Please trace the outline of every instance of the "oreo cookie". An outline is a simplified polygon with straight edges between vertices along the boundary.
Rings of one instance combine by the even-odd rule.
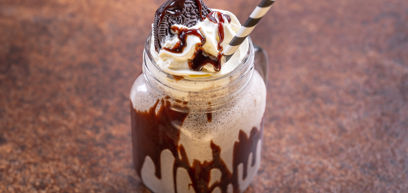
[[[156,10],[153,26],[154,45],[157,52],[161,49],[161,44],[165,39],[166,36],[171,36],[176,35],[171,33],[171,25],[178,24],[190,27],[194,26],[198,21],[203,21],[211,11],[203,2],[202,0],[167,0],[164,4],[163,3],[157,11]]]

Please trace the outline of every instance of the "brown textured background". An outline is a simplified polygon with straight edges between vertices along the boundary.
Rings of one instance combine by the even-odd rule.
[[[408,0],[341,0],[337,1],[317,0],[279,0],[252,36],[255,42],[267,50],[270,58],[270,68],[262,169],[247,193],[282,192],[329,192],[352,193],[369,192],[382,193],[386,192],[405,193],[408,189]],[[144,42],[149,32],[154,11],[162,1],[158,0],[83,0],[79,1],[61,0],[0,0],[0,192],[148,192],[141,184],[132,167],[128,92],[133,81],[141,71],[141,55]],[[242,22],[258,1],[238,0],[207,0],[209,6],[227,9],[237,14]]]

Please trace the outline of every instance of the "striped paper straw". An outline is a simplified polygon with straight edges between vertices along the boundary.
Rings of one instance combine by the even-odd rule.
[[[257,24],[269,10],[274,2],[276,1],[274,0],[262,0],[260,4],[255,8],[251,14],[248,19],[231,41],[223,53],[227,61],[229,60],[242,43],[252,31],[253,31]]]

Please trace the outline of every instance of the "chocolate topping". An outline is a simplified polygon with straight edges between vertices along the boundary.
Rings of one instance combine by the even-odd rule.
[[[202,21],[210,13],[210,9],[204,4],[202,0],[168,0],[156,11],[155,16],[153,27],[153,31],[154,41],[156,51],[159,51],[161,48],[161,42],[164,41],[165,37],[169,35],[172,37],[171,26],[175,24],[180,24],[185,26],[190,27],[194,26],[198,21]]]

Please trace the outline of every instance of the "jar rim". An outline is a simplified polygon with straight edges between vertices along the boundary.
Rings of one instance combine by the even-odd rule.
[[[250,61],[252,55],[253,58],[254,56],[254,49],[252,40],[248,35],[248,49],[246,54],[244,58],[241,59],[239,65],[235,68],[229,72],[220,76],[215,76],[195,77],[191,77],[187,78],[183,77],[183,79],[176,81],[197,82],[204,82],[208,83],[212,81],[216,81],[231,77],[232,75],[240,73],[244,74],[249,71],[253,65],[254,64],[246,65],[242,65]],[[149,34],[149,35],[145,42],[144,53],[144,54],[153,65],[152,66],[160,73],[168,78],[176,80],[176,76],[170,73],[163,70],[156,62],[150,50],[151,46],[152,34]],[[144,67],[146,67],[148,71],[149,69],[150,71],[149,67],[145,61],[144,63]],[[247,67],[246,69],[244,68]]]

